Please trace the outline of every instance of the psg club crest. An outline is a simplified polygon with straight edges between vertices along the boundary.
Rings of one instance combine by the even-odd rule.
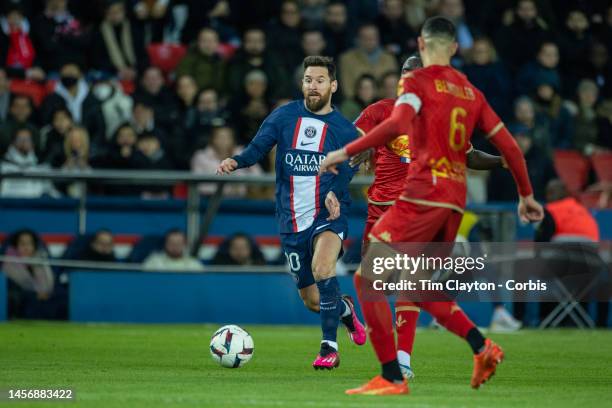
[[[313,138],[316,136],[317,132],[316,128],[312,126],[308,126],[304,131],[304,135],[308,138],[312,139]]]

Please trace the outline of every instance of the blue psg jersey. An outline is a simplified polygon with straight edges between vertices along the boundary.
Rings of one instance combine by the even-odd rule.
[[[298,100],[279,107],[268,116],[253,139],[242,153],[234,157],[239,168],[251,166],[264,158],[275,145],[277,146],[275,167],[276,173],[276,207],[281,233],[301,232],[307,229],[319,218],[325,218],[329,216],[324,204],[325,196],[333,190],[341,204],[341,214],[345,214],[350,204],[348,186],[357,168],[351,168],[346,161],[338,166],[339,175],[328,173],[318,176],[320,165],[328,152],[339,149],[357,138],[358,134],[355,127],[336,110],[324,115],[316,115],[305,108],[303,100]]]

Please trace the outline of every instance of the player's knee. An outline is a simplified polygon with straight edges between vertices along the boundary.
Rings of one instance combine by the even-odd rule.
[[[313,263],[312,269],[313,275],[316,281],[327,279],[335,276],[335,264],[330,264],[320,262],[322,263]]]
[[[310,298],[306,298],[302,300],[306,308],[311,311],[318,313],[320,310],[319,301],[315,299]]]

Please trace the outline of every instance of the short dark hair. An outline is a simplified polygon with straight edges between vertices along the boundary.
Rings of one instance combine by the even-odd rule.
[[[303,65],[304,71],[309,67],[322,67],[327,68],[330,79],[332,81],[336,80],[336,66],[334,61],[332,57],[322,56],[309,56],[303,59]]]
[[[186,234],[185,233],[182,229],[178,228],[172,228],[168,230],[167,230],[164,236],[164,242],[172,235],[179,234],[186,238]]]
[[[419,68],[423,67],[422,61],[419,55],[415,53],[407,58],[404,62],[402,66],[402,73],[409,72]]]
[[[426,20],[422,28],[421,32],[424,37],[430,37],[443,38],[448,39],[452,41],[456,41],[456,29],[454,24],[448,19],[444,17],[440,16],[434,16]]]
[[[33,130],[29,127],[24,125],[20,125],[15,128],[12,133],[11,138],[12,142],[16,141],[18,135],[22,132],[28,132],[31,138],[33,138]]]

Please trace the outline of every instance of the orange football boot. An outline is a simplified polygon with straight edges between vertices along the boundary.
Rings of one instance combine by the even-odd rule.
[[[474,366],[471,381],[471,387],[477,389],[494,375],[498,364],[502,362],[504,358],[504,353],[500,346],[499,346],[489,339],[485,339],[485,349],[480,353],[474,356]]]
[[[349,395],[390,395],[409,394],[409,388],[406,380],[399,384],[387,381],[380,374],[367,383],[358,388],[348,390],[344,392]]]

